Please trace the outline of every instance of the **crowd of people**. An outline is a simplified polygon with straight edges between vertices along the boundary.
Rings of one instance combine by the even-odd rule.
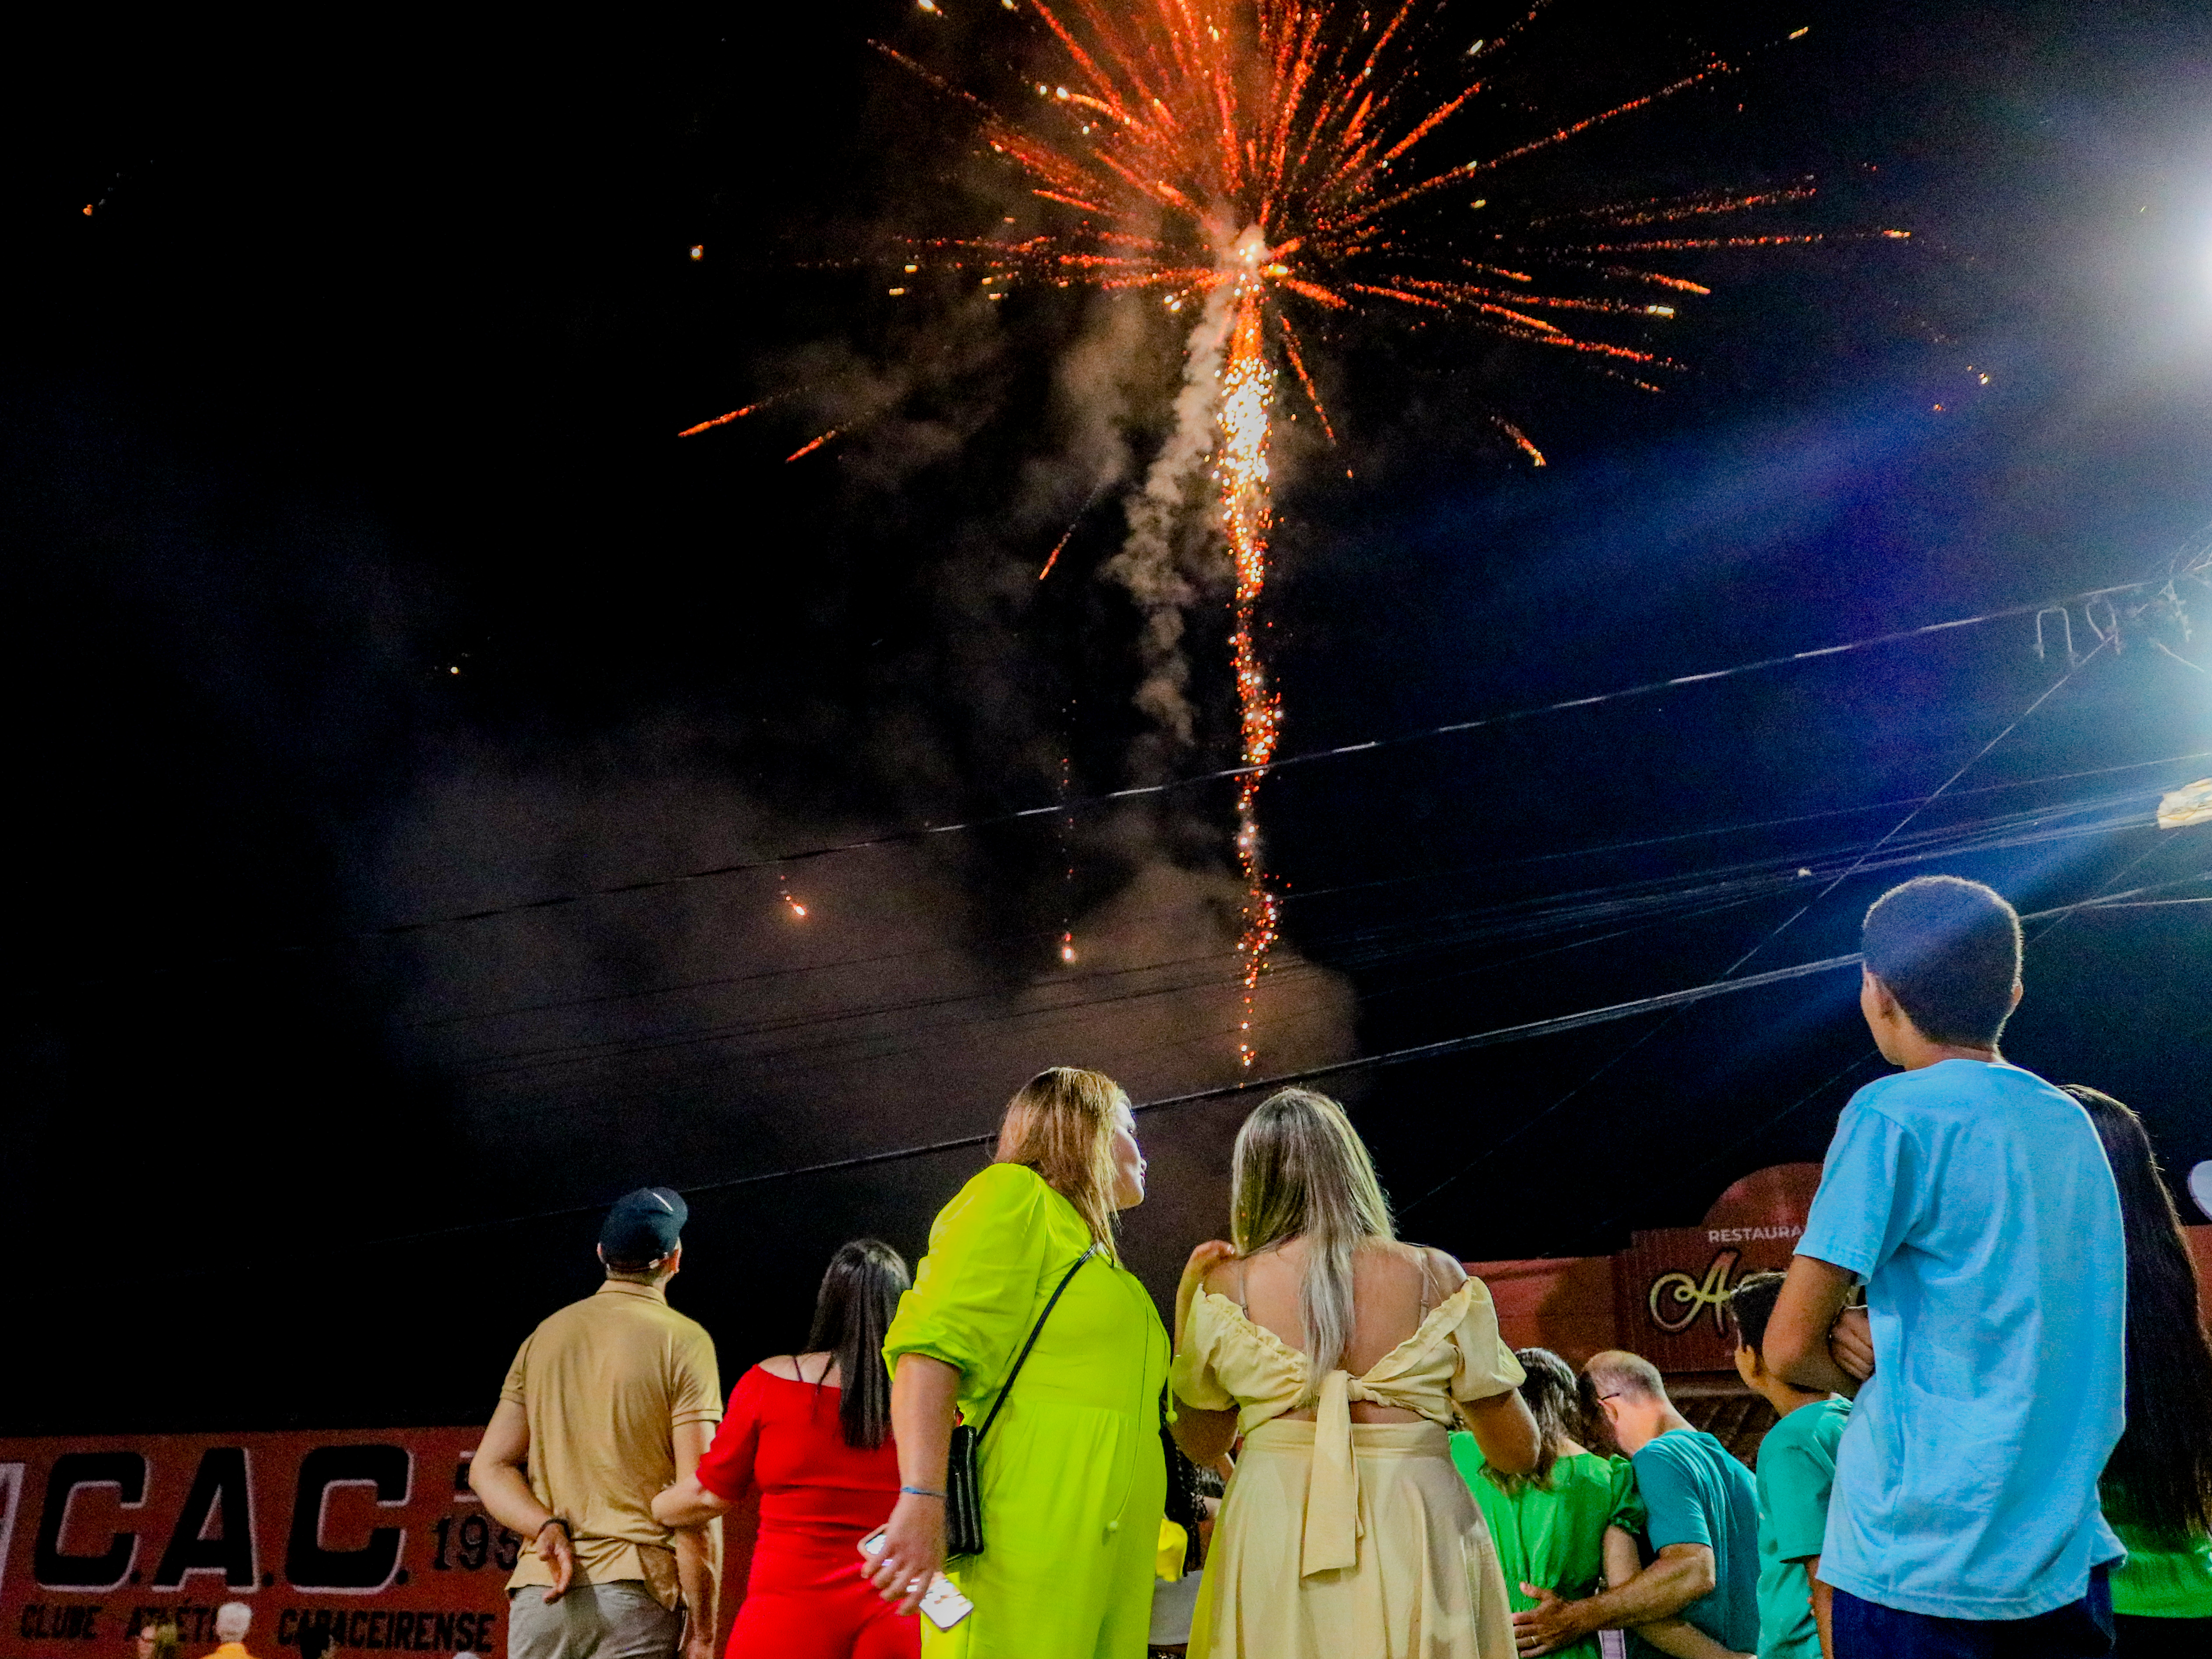
[[[2057,1088],[2000,1057],[1998,1037],[2021,992],[2019,918],[1990,889],[1948,877],[1894,888],[1866,916],[1861,1010],[1894,1073],[1857,1091],[1843,1114],[1789,1272],[1748,1276],[1730,1295],[1737,1372],[1776,1414],[1751,1469],[1682,1414],[1648,1359],[1613,1350],[1574,1366],[1544,1348],[1509,1349],[1486,1289],[1447,1253],[1399,1240],[1367,1147],[1334,1101],[1291,1088],[1252,1111],[1233,1148],[1229,1235],[1192,1251],[1169,1325],[1116,1250],[1116,1214],[1144,1200],[1146,1170],[1127,1096],[1103,1073],[1057,1066],[1026,1083],[1008,1105],[993,1161],[942,1209],[916,1271],[872,1240],[844,1245],[824,1276],[806,1352],[762,1361],[722,1402],[711,1342],[665,1295],[682,1261],[683,1199],[665,1188],[631,1194],[606,1218],[600,1291],[545,1320],[519,1352],[470,1475],[491,1516],[531,1540],[509,1590],[514,1659],[712,1659],[721,1515],[757,1493],[759,1529],[728,1659],[1478,1659],[1646,1650],[1691,1659],[1898,1659],[2212,1653],[2212,1357],[2185,1236],[2139,1120],[2095,1090]]]

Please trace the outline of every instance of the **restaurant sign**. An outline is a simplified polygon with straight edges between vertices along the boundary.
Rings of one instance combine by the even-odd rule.
[[[1820,1166],[1802,1163],[1765,1169],[1733,1187],[1717,1202],[1700,1226],[1636,1233],[1629,1250],[1613,1259],[1616,1328],[1620,1346],[1642,1354],[1665,1373],[1731,1370],[1734,1345],[1726,1305],[1729,1295],[1745,1277],[1759,1271],[1785,1269],[1805,1226]]]

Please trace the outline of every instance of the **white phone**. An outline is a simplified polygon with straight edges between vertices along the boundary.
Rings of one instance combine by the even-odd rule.
[[[973,1604],[944,1573],[939,1572],[919,1603],[919,1610],[941,1631],[951,1631],[973,1612]],[[856,1547],[864,1558],[872,1559],[883,1552],[886,1528],[879,1527],[860,1539]]]

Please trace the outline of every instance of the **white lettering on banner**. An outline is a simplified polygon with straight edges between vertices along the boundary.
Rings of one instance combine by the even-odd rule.
[[[12,1538],[27,1467],[25,1462],[0,1462],[0,1593],[4,1593],[6,1571],[10,1555]]]
[[[1716,1244],[1730,1244],[1774,1240],[1788,1240],[1802,1237],[1805,1230],[1802,1225],[1777,1225],[1777,1226],[1711,1229],[1707,1231],[1707,1242]]]

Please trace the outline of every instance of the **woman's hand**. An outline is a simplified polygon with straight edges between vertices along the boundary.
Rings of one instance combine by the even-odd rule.
[[[1186,1264],[1183,1277],[1187,1282],[1200,1282],[1216,1265],[1235,1259],[1237,1252],[1233,1245],[1225,1241],[1216,1239],[1200,1243],[1193,1251]]]
[[[945,1554],[945,1499],[902,1493],[884,1534],[882,1552],[866,1577],[885,1601],[899,1600],[899,1613],[913,1614],[944,1565]]]
[[[1838,1368],[1860,1384],[1870,1379],[1876,1367],[1867,1308],[1861,1306],[1845,1308],[1838,1316],[1829,1335],[1829,1350]]]
[[[897,1448],[901,1481],[902,1490],[886,1527],[882,1553],[865,1575],[886,1601],[899,1601],[901,1613],[913,1614],[945,1562],[949,1448],[962,1372],[951,1364],[927,1354],[907,1353],[898,1358],[893,1376],[891,1396],[892,1433]]]
[[[1206,1275],[1216,1267],[1237,1256],[1234,1245],[1218,1239],[1204,1242],[1194,1249],[1186,1264],[1177,1291],[1174,1338],[1179,1342],[1191,1305]]]

